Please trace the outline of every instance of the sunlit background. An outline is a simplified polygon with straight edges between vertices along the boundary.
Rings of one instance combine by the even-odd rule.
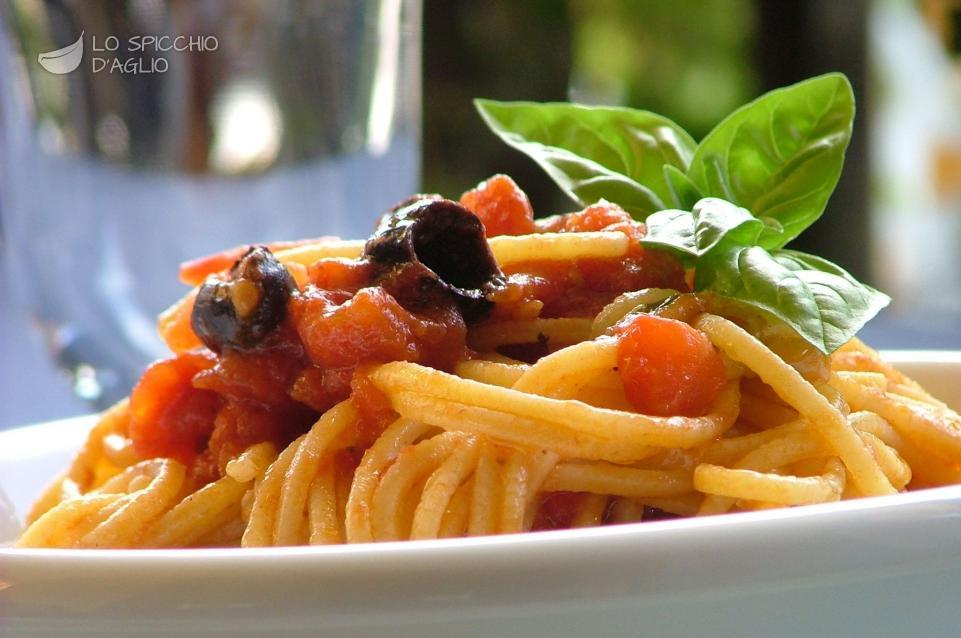
[[[571,206],[533,162],[506,147],[484,128],[470,101],[476,97],[626,105],[664,113],[700,138],[729,111],[769,89],[827,71],[844,71],[853,82],[859,109],[845,171],[826,215],[798,241],[798,248],[822,254],[891,294],[896,303],[866,329],[863,336],[879,347],[961,348],[961,0],[423,0],[420,53],[404,38],[417,37],[395,27],[415,21],[409,0],[314,3],[317,15],[301,16],[262,3],[237,2],[223,21],[216,11],[178,10],[180,31],[220,33],[221,56],[191,56],[191,74],[163,76],[137,84],[139,93],[103,87],[81,126],[71,126],[66,76],[36,75],[31,107],[37,123],[36,141],[44,158],[77,148],[91,148],[97,160],[91,171],[152,170],[149,184],[99,196],[154,216],[174,215],[198,196],[165,182],[175,170],[189,176],[205,195],[228,203],[220,213],[258,200],[271,210],[271,226],[238,220],[248,233],[271,232],[295,237],[323,234],[338,206],[317,208],[312,163],[360,152],[381,160],[398,184],[418,182],[422,191],[455,196],[496,171],[511,174],[526,189],[540,215],[569,210]],[[62,330],[37,321],[25,300],[33,287],[31,269],[23,268],[24,245],[0,209],[0,255],[7,267],[0,278],[0,428],[83,412],[90,408],[73,394],[96,398],[101,382]],[[40,0],[7,0],[0,14],[14,36],[43,50],[56,29],[46,22],[50,6]],[[122,9],[141,31],[160,30],[168,3],[159,0],[106,1],[90,18],[111,29],[112,11]],[[355,190],[345,189],[339,206],[367,225],[382,211],[359,172]],[[355,41],[334,41],[333,8],[376,8]],[[176,234],[157,234],[150,245],[159,253],[193,233],[189,218],[176,223]],[[179,290],[171,271],[153,291],[162,300],[172,301]],[[139,276],[107,282],[122,300]],[[23,132],[0,127],[0,146],[13,144]],[[420,107],[421,117],[405,125],[403,103]],[[78,195],[68,190],[42,194],[63,203]],[[351,56],[354,46],[371,37],[378,45]],[[422,57],[422,86],[407,68]],[[18,174],[0,152],[0,175]],[[145,213],[132,231],[148,233],[150,216]],[[59,373],[44,341],[72,374]],[[318,60],[334,60],[340,72],[331,76]],[[83,278],[82,259],[62,265]],[[26,78],[0,75],[0,84],[26,83]],[[359,90],[351,79],[362,75],[371,81]],[[61,171],[52,161],[30,170]],[[230,70],[231,82],[211,81]],[[57,225],[43,226],[55,242]],[[422,140],[420,165],[415,140]]]

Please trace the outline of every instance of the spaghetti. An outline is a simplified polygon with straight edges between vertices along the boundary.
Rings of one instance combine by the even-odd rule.
[[[634,241],[645,229],[613,204],[602,203],[537,226],[523,193],[501,175],[465,195],[462,205],[435,198],[413,200],[388,216],[368,242],[327,240],[231,253],[188,264],[185,280],[209,279],[160,317],[160,332],[176,355],[149,368],[130,398],[104,413],[68,470],[38,499],[18,544],[23,547],[156,547],[311,545],[481,535],[644,521],[649,517],[688,516],[827,502],[961,481],[961,418],[855,339],[827,358],[797,346],[798,337],[769,317],[759,318],[688,291],[684,270],[669,255],[642,251]],[[514,234],[491,236],[508,214]]]

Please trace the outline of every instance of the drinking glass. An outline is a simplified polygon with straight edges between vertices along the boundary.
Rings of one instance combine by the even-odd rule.
[[[416,191],[419,179],[420,95],[420,0],[197,0],[131,0],[121,3],[0,0],[0,205],[10,268],[23,307],[42,329],[59,364],[73,373],[76,392],[102,407],[127,393],[145,364],[168,353],[155,331],[155,315],[187,291],[175,276],[179,262],[238,245],[323,235],[366,236],[383,210]]]

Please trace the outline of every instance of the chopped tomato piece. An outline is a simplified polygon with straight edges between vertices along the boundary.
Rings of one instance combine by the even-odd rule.
[[[629,214],[616,204],[602,200],[582,210],[549,218],[541,222],[541,229],[547,232],[593,232],[606,230],[613,225],[623,223],[635,223]]]
[[[627,398],[639,412],[651,415],[668,416],[672,415],[699,416],[706,414],[717,398],[725,382],[725,368],[721,356],[706,336],[686,323],[652,315],[640,314],[620,329],[618,349],[618,368]]]
[[[314,364],[326,368],[337,368],[355,365],[365,361],[417,360],[417,349],[409,324],[404,320],[408,312],[380,287],[362,289],[353,298],[339,306],[331,307],[327,298],[307,295],[293,302],[290,309],[302,341]]]
[[[193,387],[192,377],[214,365],[213,356],[205,353],[189,352],[153,364],[146,371],[131,394],[129,433],[137,453],[143,458],[170,457],[189,465],[204,449],[214,425],[214,420],[223,402],[216,393]]]
[[[639,255],[643,250],[638,241],[646,235],[646,227],[642,222],[636,221],[618,205],[603,199],[581,211],[558,215],[537,221],[537,232],[582,232],[615,231],[624,233],[632,240],[629,250],[631,256]]]
[[[273,406],[284,407],[290,402],[288,391],[306,363],[302,348],[291,344],[259,352],[225,351],[219,358],[215,366],[198,374],[194,381],[195,387],[213,391],[233,402],[244,403],[265,407]]]
[[[449,308],[439,308],[430,315],[417,315],[410,312],[381,287],[363,288],[351,298],[338,305],[330,292],[312,289],[306,294],[292,300],[289,310],[312,363],[323,368],[346,368],[367,362],[414,361],[437,367],[448,368],[465,356],[465,328],[459,314]]]
[[[487,237],[502,235],[518,235],[534,233],[533,209],[527,196],[511,178],[505,175],[498,174],[481,183],[475,188],[464,193],[460,200],[460,204],[478,216],[483,223]]]
[[[603,199],[579,211],[555,215],[540,219],[536,223],[538,232],[593,232],[607,230],[614,225],[622,223],[634,223],[643,226],[642,222],[635,222],[629,213],[618,205]]]

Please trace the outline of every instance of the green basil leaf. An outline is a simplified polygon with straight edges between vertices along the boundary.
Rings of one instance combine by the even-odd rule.
[[[683,129],[669,119],[646,111],[613,107],[593,107],[562,103],[501,102],[475,99],[475,106],[491,130],[508,144],[533,158],[573,200],[585,206],[604,198],[616,203],[636,217],[643,219],[653,212],[667,208],[667,203],[674,200],[662,169],[666,163],[686,172],[696,147],[695,142]]]
[[[721,197],[749,209],[758,218],[775,220],[782,228],[780,232],[769,230],[763,233],[760,242],[766,248],[781,248],[811,224],[822,214],[839,178],[852,129],[854,114],[854,97],[850,84],[843,74],[832,73],[769,92],[733,113],[720,123],[701,141],[687,174],[704,195]]]
[[[692,213],[695,230],[695,241],[699,256],[705,256],[724,244],[755,245],[765,226],[763,222],[755,217],[747,210],[722,199],[716,198],[706,198],[699,201],[694,207]]]
[[[670,191],[674,206],[680,209],[689,210],[704,196],[690,178],[683,172],[675,166],[670,164],[664,164],[662,168],[665,181]]]
[[[734,246],[729,250],[720,250],[699,261],[695,272],[695,290],[708,290],[766,311],[784,321],[822,352],[829,354],[852,338],[862,326],[891,301],[885,294],[859,282],[843,269],[824,259],[793,250],[777,250],[772,253],[758,246]]]
[[[640,240],[643,247],[669,251],[688,265],[692,262],[692,258],[698,257],[698,253],[695,235],[694,217],[688,211],[669,209],[654,213],[645,220],[646,236]]]
[[[765,227],[764,223],[753,216],[745,209],[718,198],[705,198],[698,201],[691,212],[676,210],[660,211],[649,216],[646,222],[647,234],[641,241],[642,245],[658,249],[667,249],[680,256],[703,257],[720,247],[732,245],[754,245]]]

